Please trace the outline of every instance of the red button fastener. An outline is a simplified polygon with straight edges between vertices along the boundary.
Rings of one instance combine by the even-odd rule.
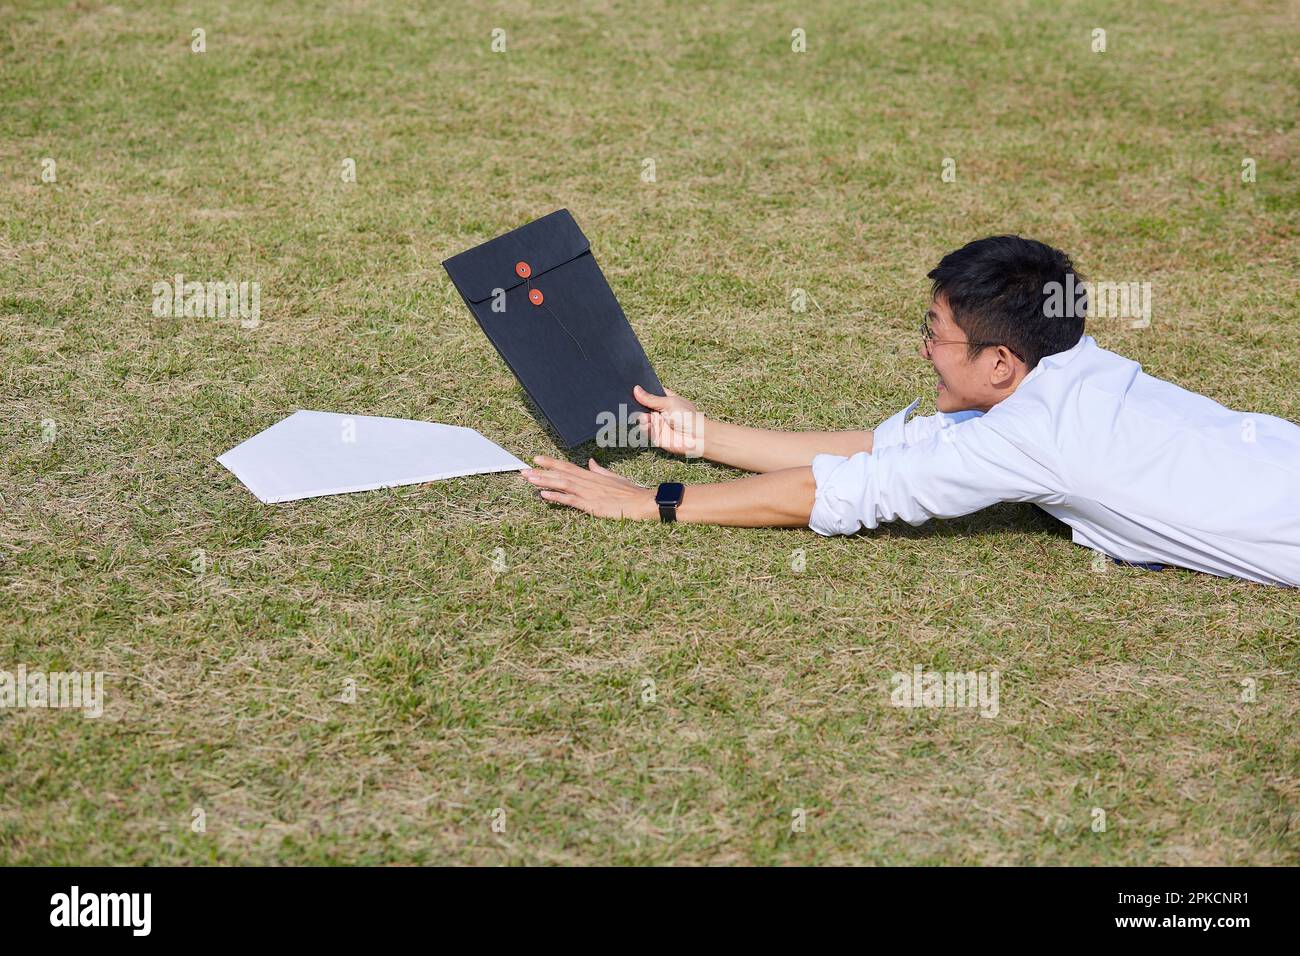
[[[531,267],[526,261],[518,261],[515,266],[515,271],[520,278],[526,279],[531,276]]]
[[[534,306],[538,306],[542,304],[544,300],[541,290],[534,288],[529,291],[528,296],[529,300]]]

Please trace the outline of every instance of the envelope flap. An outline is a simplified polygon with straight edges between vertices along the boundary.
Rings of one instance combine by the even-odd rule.
[[[453,282],[469,302],[476,303],[489,298],[496,289],[508,290],[526,281],[516,270],[518,263],[526,263],[529,271],[528,278],[535,278],[589,251],[589,242],[567,209],[561,209],[448,259],[443,264]]]

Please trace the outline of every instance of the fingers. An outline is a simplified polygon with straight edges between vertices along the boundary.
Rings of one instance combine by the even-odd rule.
[[[664,428],[663,419],[660,413],[655,412],[650,415],[649,420],[648,431],[651,442],[655,447],[662,447],[664,442]]]
[[[545,501],[570,507],[598,517],[644,517],[648,489],[603,467],[593,458],[588,458],[588,469],[544,456],[537,456],[535,460],[540,467],[525,469],[520,472],[521,477],[537,488]]]
[[[643,404],[650,408],[658,410],[668,407],[670,394],[663,396],[653,395],[637,384],[634,388],[634,397]]]
[[[683,437],[676,429],[670,417],[657,413],[653,413],[650,426],[650,436],[652,444],[656,447],[672,452],[680,452],[684,447]]]
[[[590,494],[599,488],[636,486],[634,482],[603,467],[593,459],[589,459],[588,470],[569,462],[564,462],[544,456],[538,456],[534,459],[540,467],[526,469],[520,472],[521,476],[535,486],[575,494]]]
[[[578,482],[572,477],[558,470],[532,469],[520,473],[529,483],[539,488],[540,495],[545,501],[583,510],[587,510],[582,496],[578,494]],[[541,463],[554,460],[539,455],[535,460]],[[588,472],[577,468],[578,474],[586,476]]]
[[[577,508],[580,507],[578,501],[573,495],[562,492],[547,490],[542,490],[539,495],[544,499],[551,502]]]
[[[545,469],[550,469],[565,472],[571,472],[583,473],[585,470],[570,462],[551,458],[547,456],[536,456],[533,461]]]
[[[522,473],[524,478],[535,486],[552,490],[568,492],[574,492],[576,483],[574,478],[566,474],[556,471],[534,470]],[[586,474],[580,470],[579,474]]]

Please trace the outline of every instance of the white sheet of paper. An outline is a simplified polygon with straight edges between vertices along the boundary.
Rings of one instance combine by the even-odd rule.
[[[276,503],[312,497],[380,489],[475,474],[525,469],[527,465],[471,428],[411,420],[299,410],[217,458],[263,503]]]

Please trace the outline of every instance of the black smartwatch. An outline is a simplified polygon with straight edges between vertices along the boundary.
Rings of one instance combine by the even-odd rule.
[[[658,506],[661,522],[671,523],[676,521],[676,509],[682,502],[685,486],[681,483],[666,482],[659,485],[655,495],[655,500]]]

